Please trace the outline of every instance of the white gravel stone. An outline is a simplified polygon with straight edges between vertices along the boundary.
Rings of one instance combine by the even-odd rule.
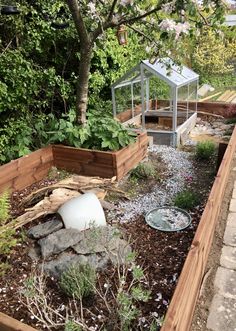
[[[153,187],[152,192],[138,195],[134,200],[119,202],[117,210],[111,211],[108,216],[111,220],[115,220],[121,222],[126,222],[133,219],[137,216],[142,214],[145,215],[149,211],[159,206],[172,205],[172,200],[177,193],[183,190],[186,184],[186,179],[190,177],[194,179],[195,177],[193,165],[190,156],[192,155],[188,152],[180,151],[169,146],[161,145],[153,145],[149,153],[153,153],[159,156],[166,167],[165,173],[166,179],[164,183],[159,183]]]

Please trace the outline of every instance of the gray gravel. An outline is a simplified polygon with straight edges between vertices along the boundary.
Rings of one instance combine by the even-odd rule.
[[[186,181],[194,179],[195,177],[193,165],[191,161],[191,154],[187,152],[177,150],[171,147],[162,145],[155,145],[149,150],[149,154],[155,154],[159,156],[166,167],[165,174],[166,179],[165,181],[154,186],[152,192],[138,195],[135,199],[123,202],[119,202],[117,209],[109,213],[108,218],[114,221],[121,222],[126,222],[132,220],[138,215],[145,214],[152,209],[161,206],[172,205],[173,197],[185,187]]]

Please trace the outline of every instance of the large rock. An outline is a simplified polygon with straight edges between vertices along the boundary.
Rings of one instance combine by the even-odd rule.
[[[78,264],[88,264],[93,268],[97,270],[101,270],[105,268],[106,268],[109,258],[105,253],[103,254],[91,254],[87,256],[67,253],[62,253],[57,259],[47,262],[39,266],[40,270],[42,270],[51,276],[56,278],[59,279],[62,273],[67,270],[70,266]]]
[[[31,228],[28,232],[28,236],[31,238],[37,239],[45,237],[52,233],[57,231],[63,228],[63,223],[60,216],[59,215],[55,215],[50,221],[43,223],[42,223]]]
[[[79,254],[86,254],[97,253],[106,251],[110,251],[117,248],[117,241],[119,241],[120,232],[117,229],[110,226],[106,226],[104,227],[95,227],[82,232],[82,240],[72,248]]]
[[[83,235],[81,231],[74,229],[63,229],[51,234],[47,237],[39,240],[38,243],[40,245],[41,249],[41,253],[43,258],[47,258],[51,256],[52,255],[57,254],[64,251],[68,248],[75,245],[76,244],[81,240],[83,239]]]
[[[51,234],[47,237],[39,240],[38,243],[40,245],[43,258],[47,258],[51,256],[62,252],[71,247],[79,254],[89,254],[116,250],[125,245],[120,244],[120,232],[116,228],[109,226],[100,227],[95,227],[88,229],[84,231],[80,231],[75,229],[62,229],[56,232]]]

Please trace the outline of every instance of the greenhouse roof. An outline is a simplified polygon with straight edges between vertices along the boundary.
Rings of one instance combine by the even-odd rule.
[[[138,65],[133,68],[129,71],[122,77],[115,82],[112,86],[114,88],[118,88],[124,86],[131,85],[129,84],[140,82],[142,78],[141,76],[142,66],[144,70],[144,80],[152,75],[157,76],[164,81],[169,85],[173,87],[179,87],[185,85],[194,81],[198,80],[199,75],[190,69],[183,65],[180,66],[176,64],[169,58],[163,58],[156,60],[153,64],[148,61],[150,60],[144,60]]]

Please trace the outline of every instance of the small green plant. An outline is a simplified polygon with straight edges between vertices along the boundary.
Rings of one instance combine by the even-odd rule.
[[[195,154],[197,159],[202,160],[208,160],[214,155],[216,148],[214,142],[213,142],[209,140],[205,141],[199,142],[198,143],[196,147],[196,151]]]
[[[121,329],[123,331],[129,331],[132,322],[137,316],[139,312],[139,311],[133,304],[132,300],[128,294],[129,293],[122,292],[117,295],[118,311],[118,313],[120,321]]]
[[[183,209],[187,209],[188,210],[193,208],[198,205],[199,201],[199,199],[198,195],[194,192],[187,190],[186,190],[179,193],[175,196],[174,203],[175,206]]]
[[[15,230],[11,229],[6,229],[5,231],[0,233],[0,254],[3,255],[7,255],[10,253],[11,249],[12,248],[16,245],[17,241],[18,240],[14,238],[15,232]]]
[[[60,286],[63,291],[70,297],[80,300],[84,297],[86,297],[93,293],[94,293],[96,284],[96,275],[95,271],[90,265],[86,264],[84,265],[73,265],[68,268],[62,275],[60,281]]]
[[[4,225],[6,223],[10,216],[10,208],[9,193],[10,192],[6,191],[0,196],[0,225]]]
[[[139,163],[131,172],[131,178],[134,179],[145,179],[156,178],[157,176],[156,170],[154,166],[151,162],[146,162],[144,163]]]
[[[11,269],[11,267],[9,263],[5,262],[0,262],[0,277],[2,277],[7,271],[7,270]]]
[[[123,269],[123,274],[121,275],[118,271],[118,281],[119,279],[118,287],[118,291],[116,299],[117,303],[117,313],[119,318],[120,324],[120,330],[125,331],[130,331],[132,323],[135,319],[141,313],[136,304],[141,301],[146,302],[150,299],[151,291],[147,290],[143,287],[141,283],[145,278],[144,272],[142,268],[135,263],[136,253],[132,252],[127,255],[126,259],[127,267]],[[130,275],[132,279],[131,283],[128,286]]]
[[[71,320],[68,320],[65,325],[65,327],[64,331],[81,331],[83,330],[81,326],[82,325],[79,325],[75,322]]]
[[[226,120],[226,124],[236,124],[236,117],[232,118],[230,118]]]

